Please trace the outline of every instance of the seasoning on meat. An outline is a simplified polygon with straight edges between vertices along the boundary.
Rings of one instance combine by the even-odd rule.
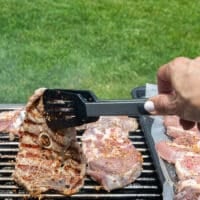
[[[15,131],[19,137],[19,151],[16,157],[15,169],[12,176],[17,183],[25,187],[29,191],[31,196],[39,196],[40,194],[49,190],[54,190],[65,195],[70,195],[76,193],[84,185],[85,167],[85,160],[80,147],[76,140],[76,132],[75,128],[71,128],[53,131],[47,127],[46,121],[43,115],[44,112],[42,99],[41,97],[45,89],[42,88],[37,90],[29,100],[23,111],[25,115],[21,121],[17,125]],[[16,117],[17,113],[21,113],[21,111],[13,111],[13,113],[9,113],[10,117],[8,121],[10,125],[4,126],[4,131],[8,131],[13,130],[13,120],[16,126],[16,120],[20,116]],[[3,113],[8,116],[8,113]],[[13,116],[16,119],[12,119]]]
[[[199,136],[200,138],[200,133],[197,127],[197,125],[196,124],[193,128],[186,130],[184,129],[180,123],[180,121],[179,117],[175,116],[165,116],[164,119],[164,125],[166,128],[166,134],[172,138],[177,138],[181,136],[181,137],[184,136],[190,135]]]
[[[196,126],[189,130],[184,130],[181,126],[179,122],[179,118],[175,116],[168,116],[164,118],[164,124],[166,128],[167,132],[173,139],[172,141],[161,141],[156,144],[156,148],[159,156],[170,163],[174,164],[175,166],[176,173],[178,177],[178,182],[176,186],[176,191],[175,200],[187,200],[191,199],[196,200],[200,199],[200,135],[196,124]],[[169,134],[169,130],[173,130],[174,131]]]
[[[84,130],[89,129],[93,127],[95,128],[100,127],[101,129],[102,125],[105,129],[107,128],[114,127],[118,127],[124,130],[123,132],[128,138],[128,134],[130,131],[134,131],[137,130],[138,126],[138,122],[137,122],[136,118],[131,118],[127,116],[101,116],[97,122],[88,123],[80,126],[76,127],[77,130]]]
[[[137,178],[139,177],[142,171],[142,166],[143,160],[141,154],[135,148],[132,143],[128,138],[128,131],[129,128],[121,126],[118,117],[118,126],[116,126],[116,117],[110,118],[106,117],[107,121],[102,119],[95,123],[83,133],[82,142],[83,151],[87,161],[88,166],[87,169],[87,173],[90,177],[98,182],[105,190],[110,191],[114,189],[121,188],[133,182]],[[109,123],[109,126],[107,127],[106,123]],[[123,118],[121,122],[123,124]]]

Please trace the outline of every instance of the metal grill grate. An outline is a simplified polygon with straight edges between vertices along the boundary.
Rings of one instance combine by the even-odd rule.
[[[82,188],[80,192],[70,197],[63,196],[52,191],[53,192],[46,193],[41,196],[45,199],[105,199],[130,199],[145,200],[152,199],[156,200],[158,199],[162,199],[160,183],[151,159],[149,151],[146,145],[143,133],[141,130],[139,130],[130,133],[130,138],[133,142],[134,146],[142,153],[144,161],[143,166],[143,171],[141,175],[135,182],[124,188],[113,191],[109,193],[103,190],[96,191],[95,187],[98,186],[95,182],[88,178],[86,178],[84,187]],[[14,169],[15,157],[18,151],[18,140],[16,139],[13,141],[9,141],[9,135],[5,133],[0,133],[0,199],[5,199],[9,200],[16,199],[23,199],[30,196],[23,188],[18,186],[13,180],[11,175]],[[77,135],[79,142],[81,137],[81,133]]]

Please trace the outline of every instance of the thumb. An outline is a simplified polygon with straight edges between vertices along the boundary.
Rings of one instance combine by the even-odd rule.
[[[176,106],[175,95],[169,94],[160,94],[158,95],[153,97],[147,100],[144,106],[146,110],[152,114],[159,115],[175,115],[177,114],[176,110],[177,112]]]

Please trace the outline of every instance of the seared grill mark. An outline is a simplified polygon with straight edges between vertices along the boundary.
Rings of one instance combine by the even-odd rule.
[[[27,113],[27,117],[32,123],[41,124],[45,123],[45,120],[43,116],[39,114],[39,112],[37,108],[34,109],[30,112]]]
[[[48,130],[48,128],[41,124],[39,125],[36,124],[26,120],[24,123],[23,130],[24,131],[20,131],[20,135],[28,134],[32,136],[33,137],[38,137],[41,133],[45,133],[49,135]],[[66,145],[63,140],[64,137],[66,137],[66,135],[60,135],[59,133],[53,133],[52,131],[51,136],[51,138],[49,142],[50,145],[51,141],[54,143],[56,143],[54,144],[61,147],[59,148],[64,148]],[[47,146],[49,145],[44,145]],[[62,132],[60,133],[62,134]]]
[[[44,167],[40,167],[31,165],[32,166],[28,165],[19,164],[16,166],[20,169],[25,171],[30,170],[33,172],[35,171],[39,171],[42,172],[40,171],[45,172],[43,171],[49,172],[49,169],[48,168],[43,166]]]
[[[38,154],[29,152],[28,152],[24,155],[25,154],[20,154],[18,155],[22,158],[24,158],[31,157],[29,158],[33,157],[38,158]]]
[[[40,148],[40,146],[38,145],[29,144],[25,143],[20,143],[20,147],[24,148],[22,147],[27,148],[35,148],[33,149],[37,148]]]
[[[37,138],[39,136],[37,135],[36,134],[25,131],[20,131],[19,133],[24,136],[27,135],[29,135],[33,138]]]

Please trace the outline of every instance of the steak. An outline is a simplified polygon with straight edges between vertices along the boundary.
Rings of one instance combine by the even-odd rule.
[[[86,158],[87,164],[87,173],[92,179],[96,181],[101,185],[104,190],[110,191],[119,188],[121,188],[133,182],[137,178],[139,177],[142,171],[142,165],[143,161],[141,153],[136,150],[132,143],[128,138],[128,130],[129,128],[120,126],[119,120],[116,127],[115,121],[117,117],[111,118],[106,117],[100,120],[94,124],[84,132],[82,139],[83,152]],[[106,125],[106,121],[110,125],[108,126]],[[113,118],[114,122],[111,122]],[[120,118],[117,119],[120,120]]]

